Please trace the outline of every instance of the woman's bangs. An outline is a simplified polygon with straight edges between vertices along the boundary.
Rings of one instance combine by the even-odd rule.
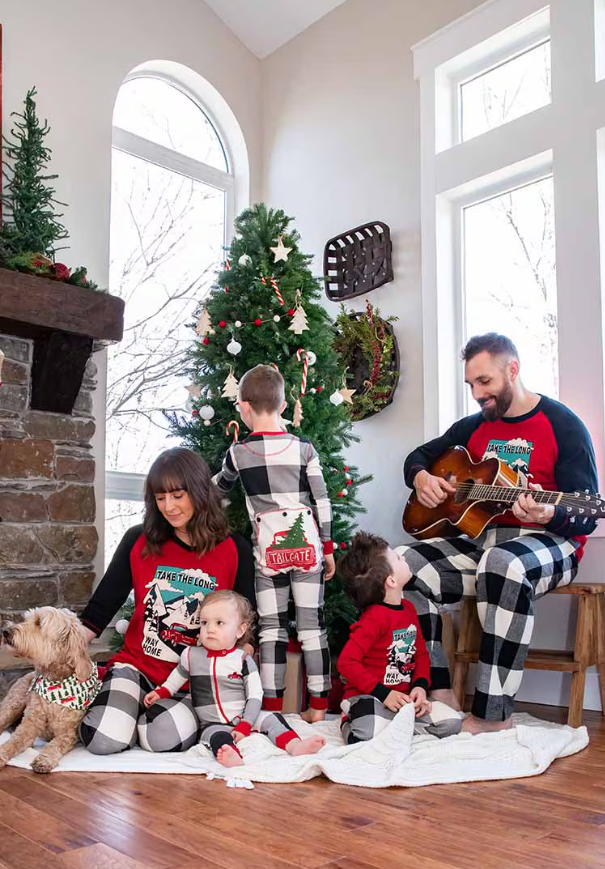
[[[148,477],[148,484],[149,488],[154,495],[168,493],[178,491],[187,491],[187,487],[183,478],[176,472],[174,468],[170,469],[166,467],[159,467],[150,469]]]

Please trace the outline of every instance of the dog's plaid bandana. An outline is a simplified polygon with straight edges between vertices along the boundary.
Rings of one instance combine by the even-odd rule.
[[[97,666],[95,662],[91,675],[87,680],[79,681],[74,674],[61,681],[54,681],[43,675],[38,675],[29,689],[46,700],[68,708],[83,710],[87,709],[97,695],[101,687]]]

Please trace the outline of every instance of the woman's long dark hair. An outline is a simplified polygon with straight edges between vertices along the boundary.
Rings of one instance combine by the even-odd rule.
[[[151,466],[145,482],[145,513],[143,525],[143,532],[146,539],[143,555],[159,553],[163,544],[174,537],[173,528],[161,514],[155,500],[156,494],[185,490],[193,503],[194,513],[186,529],[196,554],[203,555],[210,551],[228,536],[229,528],[221,503],[221,495],[212,481],[210,470],[206,462],[193,451],[185,448],[172,448],[161,453]]]

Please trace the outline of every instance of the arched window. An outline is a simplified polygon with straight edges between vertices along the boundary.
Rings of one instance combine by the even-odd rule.
[[[140,518],[143,476],[158,453],[178,442],[170,436],[166,412],[184,409],[187,399],[187,352],[195,335],[190,328],[196,307],[208,291],[223,254],[234,213],[234,180],[228,149],[210,115],[187,90],[157,76],[135,74],[124,82],[117,96],[113,119],[110,291],[126,301],[124,339],[108,353],[106,453],[106,553],[111,553],[124,530]]]

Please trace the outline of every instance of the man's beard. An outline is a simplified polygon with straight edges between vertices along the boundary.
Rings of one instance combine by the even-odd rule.
[[[484,408],[484,401],[479,402],[482,414],[487,421],[495,421],[501,419],[506,413],[512,404],[513,398],[513,391],[511,383],[506,383],[499,394],[491,396],[494,400],[494,404]]]

